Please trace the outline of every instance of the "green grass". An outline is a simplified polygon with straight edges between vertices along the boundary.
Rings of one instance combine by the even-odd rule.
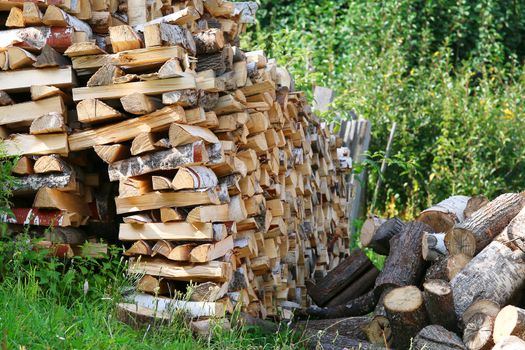
[[[298,349],[302,347],[294,345],[294,338],[289,330],[269,335],[264,334],[257,328],[246,328],[229,332],[217,331],[213,339],[205,340],[194,338],[189,328],[180,320],[168,326],[140,330],[136,330],[115,319],[114,308],[117,301],[113,298],[100,296],[85,296],[75,299],[63,300],[43,291],[34,278],[24,282],[10,279],[0,284],[0,342],[2,349],[18,349],[21,345],[31,349],[211,349]]]

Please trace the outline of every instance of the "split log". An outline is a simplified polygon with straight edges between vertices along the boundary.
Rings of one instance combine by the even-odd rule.
[[[198,189],[214,187],[218,185],[218,181],[217,177],[214,172],[210,169],[204,166],[185,166],[178,169],[177,173],[172,182],[172,186],[174,190],[189,189]]]
[[[197,105],[199,101],[199,92],[194,89],[183,90],[173,91],[167,92],[162,95],[162,103],[168,105],[174,104],[179,105],[183,107],[192,107]]]
[[[38,190],[33,203],[33,207],[38,208],[42,208],[59,209],[80,214],[80,215],[87,216],[91,215],[91,212],[87,204],[80,196],[60,191],[56,189],[48,188],[45,187]]]
[[[495,343],[499,342],[508,336],[516,336],[522,339],[525,339],[525,310],[511,305],[508,305],[502,309],[498,314],[495,320],[494,327],[493,338]]]
[[[53,172],[58,172],[62,173],[67,172],[71,172],[72,170],[71,166],[63,160],[63,159],[56,155],[51,155],[47,156],[42,156],[38,158],[34,164],[34,172],[38,174]]]
[[[117,161],[125,159],[130,157],[130,150],[128,146],[121,144],[116,144],[112,145],[94,145],[94,149],[98,156],[106,163],[111,164]]]
[[[311,307],[303,311],[298,309],[296,313],[298,317],[305,317],[310,316],[316,318],[335,318],[357,316],[363,316],[373,311],[378,299],[377,294],[372,291],[343,305],[319,308],[321,307]]]
[[[36,57],[36,61],[34,62],[33,66],[39,68],[63,66],[70,64],[70,62],[49,45],[46,44],[39,55]]]
[[[448,255],[444,240],[445,236],[445,233],[436,233],[434,234],[425,232],[422,237],[422,255],[424,260],[429,261],[435,261]]]
[[[501,305],[507,305],[513,294],[521,288],[525,282],[525,263],[520,255],[516,253],[501,243],[494,241],[473,258],[469,264],[452,279],[451,284],[453,292],[456,315],[460,321],[464,313],[471,303],[478,299],[489,299]]]
[[[202,140],[208,143],[219,143],[219,140],[215,134],[208,129],[196,126],[173,123],[169,129],[169,138],[171,146],[174,147],[191,143]]]
[[[364,328],[368,341],[373,344],[380,345],[386,345],[387,347],[391,347],[393,340],[392,332],[390,327],[390,323],[386,315],[375,315],[366,327]]]
[[[449,281],[453,279],[473,258],[464,254],[460,253],[455,255],[449,256],[444,257],[439,260],[434,262],[426,271],[425,280],[429,280],[438,279]]]
[[[376,279],[380,272],[374,265],[373,267],[356,280],[328,302],[326,305],[329,306],[335,306],[345,304],[369,291],[373,288]]]
[[[67,13],[61,9],[53,5],[48,6],[42,19],[43,23],[48,26],[69,27],[73,27],[76,32],[84,32],[87,37],[87,39],[91,39],[93,35],[91,28],[88,24],[79,19],[74,16]]]
[[[190,255],[192,250],[194,249],[196,245],[192,243],[187,243],[189,244],[182,244],[177,246],[172,249],[167,257],[169,260],[178,261],[190,261],[191,255]]]
[[[198,141],[189,144],[166,150],[159,151],[114,162],[109,165],[108,172],[110,181],[117,181],[117,180],[134,176],[142,175],[161,170],[174,170],[184,165],[199,164],[206,163],[208,159],[208,153],[202,141]]]
[[[36,62],[36,57],[29,52],[21,48],[17,47],[9,47],[7,50],[9,69],[13,70],[30,67]]]
[[[310,296],[318,306],[325,306],[330,300],[336,296],[348,286],[354,283],[364,274],[368,271],[374,268],[373,264],[363,251],[355,249],[349,257],[344,260],[335,268],[326,275],[318,284],[314,284],[310,281],[306,281],[307,291]]]
[[[123,118],[121,113],[105,103],[97,99],[87,99],[79,102],[76,107],[77,109],[77,117],[79,122],[86,123],[94,123],[103,122],[116,119]]]
[[[11,168],[11,172],[14,174],[21,175],[29,175],[34,173],[34,160],[31,158],[27,156],[23,156],[18,159],[15,165]]]
[[[374,219],[368,219],[362,229],[360,238],[363,246],[371,248],[377,253],[383,255],[389,255],[390,243],[391,238],[400,233],[403,229],[405,225],[400,219],[392,218],[377,226],[377,224],[373,224],[376,229],[365,227],[366,223]]]
[[[417,287],[413,286],[404,286],[406,287],[395,288],[386,295],[384,301],[385,310],[390,323],[394,340],[395,347],[402,349],[408,349],[411,343],[411,339],[417,335],[428,323],[423,299],[423,295]]]
[[[7,18],[5,22],[5,26],[9,28],[21,28],[25,26],[22,9],[21,9],[17,7],[12,7]]]
[[[399,287],[411,285],[418,285],[422,278],[424,273],[425,265],[421,252],[422,244],[421,240],[424,232],[432,232],[432,228],[421,222],[409,222],[404,228],[402,232],[392,238],[390,244],[390,253],[385,263],[384,267],[376,281],[375,289],[379,297],[384,290],[390,287]]]
[[[433,324],[442,326],[448,330],[454,332],[458,330],[457,321],[454,308],[454,303],[452,290],[449,283],[443,280],[431,280],[424,283],[424,295],[425,307],[428,313],[429,319],[432,325]]]
[[[520,350],[525,349],[525,340],[523,340],[515,336],[510,336],[503,339],[494,346],[492,350]]]
[[[30,126],[33,121],[44,114],[53,112],[65,115],[67,112],[62,99],[60,96],[55,96],[37,101],[26,102],[12,105],[8,105],[0,107],[0,125],[6,125],[15,127]]]
[[[140,38],[130,26],[126,25],[120,25],[118,26],[110,27],[109,30],[110,39],[114,54],[116,53],[129,50],[138,49],[142,47],[142,42]]]
[[[39,135],[17,134],[11,134],[9,138],[4,140],[3,141],[6,156],[33,155],[38,155],[57,154],[65,156],[69,155],[68,138],[66,134],[43,134]]]
[[[176,58],[172,58],[168,60],[159,68],[158,72],[158,75],[159,79],[163,79],[179,77],[183,75],[184,71],[181,66],[179,60]],[[166,105],[168,103],[162,102]],[[163,99],[164,101],[164,97],[163,95]]]
[[[142,255],[151,256],[152,254],[152,248],[146,241],[140,240],[136,240],[130,248],[126,250],[123,254],[127,256]]]
[[[196,33],[194,36],[196,47],[196,52],[198,55],[203,54],[208,54],[215,53],[221,50],[224,46],[224,38],[222,30],[213,28],[211,29]]]
[[[147,96],[144,93],[136,92],[129,95],[123,96],[120,100],[124,110],[131,114],[140,115],[150,113],[154,111],[163,107],[162,103],[157,99]]]
[[[33,121],[30,126],[30,134],[35,135],[53,133],[61,133],[66,132],[66,126],[65,122],[64,117],[61,113],[55,112],[50,112],[45,114],[44,114],[34,120]]]
[[[446,232],[451,229],[454,225],[463,221],[464,219],[464,211],[470,198],[466,196],[452,196],[421,212],[417,220],[425,223],[434,229],[435,232]]]
[[[178,45],[187,50],[190,55],[196,55],[196,45],[194,39],[189,30],[181,26],[173,25],[165,23],[154,23],[156,24],[151,24],[144,27],[145,47],[160,46],[174,46]]]
[[[112,85],[114,84],[114,79],[124,76],[124,72],[118,67],[110,63],[106,63],[100,68],[91,76],[86,84],[87,87],[92,87]]]
[[[413,350],[420,350],[429,349],[436,350],[467,350],[461,339],[454,333],[439,325],[431,325],[422,329],[413,340]]]
[[[521,210],[525,203],[524,196],[520,193],[507,193],[501,195],[473,214],[472,217],[456,225],[446,234],[445,243],[450,254],[463,253],[472,256],[479,252],[491,242],[493,238],[499,234]]]
[[[213,70],[213,71],[217,77],[225,73],[232,64],[230,60],[232,57],[229,56],[229,52],[228,48],[225,48],[220,51],[221,52],[203,55],[200,55],[197,64],[196,71],[201,72],[209,70]]]
[[[233,236],[228,236],[227,238],[219,242],[212,244],[202,244],[196,247],[191,251],[190,256],[190,261],[197,263],[202,263],[218,259],[225,256],[228,252],[233,250],[234,247]]]
[[[164,223],[169,222],[179,221],[183,221],[185,220],[185,216],[181,211],[176,208],[162,207],[164,208],[160,208],[161,221]]]

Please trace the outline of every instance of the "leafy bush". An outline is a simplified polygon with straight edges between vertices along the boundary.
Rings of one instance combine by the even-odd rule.
[[[260,26],[245,43],[246,47],[265,50],[281,64],[287,66],[296,79],[296,87],[307,91],[311,97],[311,84],[333,87],[337,95],[334,108],[344,118],[348,118],[350,110],[372,121],[373,136],[370,151],[378,160],[385,147],[392,121],[398,123],[392,154],[397,161],[389,167],[379,198],[380,210],[389,214],[413,215],[419,210],[452,194],[485,194],[492,197],[504,191],[521,190],[525,179],[524,167],[525,131],[519,125],[524,118],[523,107],[524,72],[522,64],[525,53],[525,4],[504,0],[460,1],[440,0],[436,1],[406,0],[381,2],[336,0],[276,2],[261,0]],[[369,189],[373,190],[378,174],[372,173]]]

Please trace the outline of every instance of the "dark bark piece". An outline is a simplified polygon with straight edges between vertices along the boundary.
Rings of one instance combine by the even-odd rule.
[[[378,298],[375,293],[372,291],[343,305],[322,308],[316,307],[311,307],[302,312],[297,310],[297,316],[301,317],[308,316],[316,318],[335,318],[357,316],[361,316],[371,312],[377,303]]]
[[[472,217],[454,226],[447,234],[445,238],[445,243],[450,254],[463,253],[472,256],[479,252],[491,242],[510,222],[520,211],[523,207],[525,203],[523,194],[519,193],[508,193],[501,195],[473,214]]]
[[[307,292],[318,306],[323,306],[346,287],[354,282],[362,275],[374,267],[369,258],[360,250],[355,250],[352,254],[326,275],[318,285],[314,284],[310,281],[307,281]]]
[[[134,176],[142,175],[161,170],[174,170],[182,165],[199,164],[206,162],[207,158],[207,152],[202,140],[197,142],[166,150],[159,151],[140,156],[132,157],[131,158],[111,163],[108,167],[108,172],[110,181],[115,181],[129,177]]]
[[[406,287],[395,288],[386,295],[384,300],[385,310],[389,321],[393,336],[393,342],[395,347],[401,349],[408,349],[411,343],[411,339],[417,335],[428,323],[422,292],[416,286],[404,286]]]
[[[522,339],[525,339],[525,310],[511,305],[508,305],[502,309],[498,314],[495,320],[493,336],[494,342],[499,342],[503,339],[508,336],[516,336]]]
[[[464,211],[470,198],[466,196],[452,196],[421,212],[417,220],[425,223],[433,228],[435,232],[446,232],[452,228],[456,224],[464,220]]]
[[[41,68],[49,67],[64,66],[69,64],[68,60],[64,56],[60,54],[54,49],[50,45],[46,44],[39,55],[37,57],[36,61],[33,65],[34,67]]]
[[[525,263],[520,253],[518,254],[499,242],[495,241],[490,244],[471,260],[469,264],[452,279],[451,286],[453,291],[456,314],[459,320],[461,320],[464,312],[473,302],[479,299],[488,299],[493,301],[500,305],[507,305],[515,293],[521,289],[525,282]]]
[[[330,334],[336,334],[359,340],[368,340],[364,330],[368,325],[370,321],[369,316],[362,316],[360,317],[355,317],[331,319],[299,321],[293,325],[294,329],[301,334],[305,332],[312,333],[320,331]]]
[[[465,219],[467,219],[471,217],[474,212],[475,212],[484,206],[489,203],[489,201],[486,197],[482,195],[478,195],[470,198],[467,203],[467,205],[464,211],[464,215]]]
[[[424,295],[425,307],[428,313],[430,323],[442,326],[448,330],[454,332],[458,330],[457,319],[455,314],[452,290],[449,283],[444,280],[431,280],[424,283]]]
[[[340,335],[334,336],[334,334],[326,334],[322,333],[313,334],[306,338],[307,342],[306,347],[309,349],[338,350],[345,349],[374,350],[386,350],[386,348],[377,345],[371,344],[363,340],[358,340],[354,339],[344,336]]]
[[[454,333],[449,331],[443,327],[438,325],[431,325],[422,329],[413,340],[413,350],[422,350],[426,349],[430,350],[465,350],[467,349],[461,339]]]
[[[224,46],[224,38],[222,30],[213,28],[211,29],[199,32],[194,35],[194,39],[195,41],[197,54],[208,54],[215,53],[221,50]]]
[[[379,296],[386,288],[393,287],[400,287],[410,285],[418,285],[423,277],[425,266],[425,261],[423,260],[421,250],[422,246],[421,239],[424,232],[432,232],[432,229],[426,224],[419,222],[409,222],[404,228],[402,232],[391,239],[390,246],[390,252],[383,269],[376,281],[375,289]]]
[[[159,26],[160,34],[162,42],[167,46],[181,45],[183,47],[187,50],[189,54],[194,55],[196,54],[196,45],[194,39],[189,30],[181,26],[164,23],[160,23]]]
[[[215,92],[209,92],[201,91],[199,95],[198,105],[203,108],[207,111],[212,110],[217,104],[219,100],[219,93]]]
[[[426,271],[425,280],[429,280],[438,279],[449,281],[454,278],[456,274],[460,272],[472,259],[471,257],[464,254],[458,254],[451,256],[447,256],[433,263]]]
[[[388,255],[390,247],[390,239],[401,232],[405,225],[400,219],[396,218],[392,218],[380,224],[377,230],[363,228],[361,235],[361,242],[364,247],[368,247],[372,249],[377,253],[383,255]]]
[[[199,97],[199,91],[192,89],[187,89],[183,90],[179,90],[163,93],[162,98],[162,103],[168,105],[174,104],[179,105],[183,107],[192,107],[198,105]]]
[[[5,106],[14,104],[14,102],[8,94],[4,91],[0,90],[0,106]]]
[[[503,339],[494,346],[492,350],[521,350],[525,349],[525,340],[523,340],[515,336],[510,336]]]
[[[463,335],[463,339],[464,343],[469,350],[487,350],[492,349],[494,343],[492,340],[492,333],[494,325],[494,317],[481,313],[476,313],[465,323],[465,327]]]
[[[448,255],[444,241],[445,233],[427,233],[425,232],[422,238],[422,255],[424,260],[429,261],[435,261]]]
[[[224,74],[232,64],[232,63],[228,54],[228,50],[229,49],[225,48],[217,53],[203,55],[199,55],[198,57],[196,69],[197,72],[208,70],[213,70],[217,76]]]
[[[379,274],[379,270],[374,266],[360,277],[354,282],[349,285],[343,290],[329,301],[326,305],[329,306],[335,306],[344,304],[360,296],[369,291],[373,288],[376,279]]]

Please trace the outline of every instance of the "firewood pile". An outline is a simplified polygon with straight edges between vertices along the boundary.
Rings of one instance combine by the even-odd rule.
[[[525,342],[525,301],[522,296],[525,285],[525,195],[521,193],[506,193],[489,202],[485,197],[453,196],[421,212],[416,221],[404,222],[396,218],[385,220],[375,217],[369,218],[362,227],[361,245],[387,256],[383,269],[378,271],[361,249],[356,250],[338,266],[316,283],[307,282],[308,293],[317,305],[298,313],[302,316],[311,316],[312,320],[299,322],[298,327],[305,328],[313,343],[320,343],[330,347],[336,332],[342,335],[337,344],[349,347],[358,345],[363,349],[393,348],[400,349],[453,349],[523,349]],[[316,336],[318,330],[322,330],[322,336]]]
[[[120,317],[136,322],[153,319],[170,320],[170,310],[183,309],[192,317],[221,316],[235,308],[253,317],[291,317],[291,309],[309,306],[305,282],[338,266],[348,252],[348,214],[353,196],[347,177],[352,165],[351,150],[316,117],[286,69],[260,51],[244,51],[239,48],[239,36],[254,19],[256,3],[213,0],[160,1],[50,0],[35,2],[0,1],[4,22],[0,22],[0,128],[6,155],[20,157],[12,173],[16,176],[12,210],[16,215],[1,218],[17,233],[27,224],[36,236],[45,234],[48,247],[63,244],[79,245],[87,240],[117,239],[125,245],[131,274],[138,277],[138,292],[118,308]],[[359,147],[359,137],[347,143]],[[181,295],[189,295],[189,301],[180,299]]]

